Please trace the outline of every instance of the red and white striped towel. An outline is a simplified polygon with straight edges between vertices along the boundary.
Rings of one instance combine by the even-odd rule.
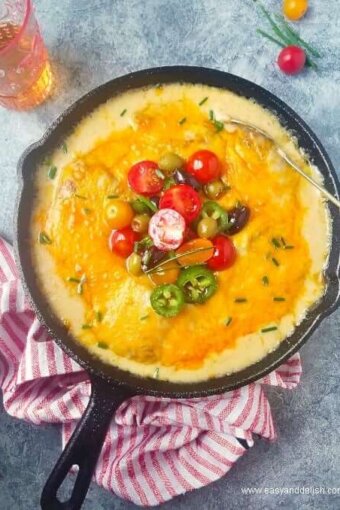
[[[248,446],[253,446],[253,433],[272,440],[276,437],[270,407],[263,388],[264,384],[290,389],[299,383],[301,372],[300,356],[296,354],[286,363],[259,382],[225,394],[206,398],[181,400],[147,397],[134,397],[121,405],[112,422],[95,472],[95,482],[121,497],[143,506],[156,505],[186,492],[206,485],[226,474],[235,462],[246,450],[236,438],[243,439]],[[2,389],[5,409],[10,415],[35,423],[62,423],[63,445],[67,442],[86,407],[90,393],[90,385],[85,372],[52,341],[48,341],[47,332],[39,323],[25,298],[15,265],[11,247],[0,238],[0,385]]]

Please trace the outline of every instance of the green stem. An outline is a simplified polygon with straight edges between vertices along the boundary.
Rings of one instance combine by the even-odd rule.
[[[296,42],[301,46],[302,46],[311,53],[314,57],[321,58],[321,54],[312,46],[301,38],[298,32],[291,27],[286,21],[283,16],[277,15],[276,14],[276,19],[281,22],[283,28],[286,32],[288,34],[295,38]]]
[[[277,39],[271,36],[271,35],[260,29],[257,29],[256,32],[266,38],[280,46],[280,47],[284,48],[285,46],[285,44],[281,42]]]
[[[264,15],[267,19],[276,35],[286,44],[284,45],[290,45],[291,43],[291,39],[286,36],[279,27],[273,20],[270,15],[268,11],[260,4],[259,6]]]

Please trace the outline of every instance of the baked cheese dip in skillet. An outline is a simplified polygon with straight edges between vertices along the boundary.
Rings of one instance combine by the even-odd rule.
[[[97,358],[136,375],[174,382],[198,382],[237,372],[261,360],[289,336],[324,294],[325,284],[323,271],[328,259],[331,231],[328,207],[316,190],[281,159],[272,142],[249,130],[227,123],[230,116],[254,124],[268,133],[306,173],[322,184],[322,176],[298,147],[295,138],[284,129],[275,115],[254,101],[227,90],[199,84],[173,83],[139,88],[121,93],[100,106],[78,124],[74,130],[40,167],[36,176],[34,212],[31,219],[31,250],[38,281],[53,310],[76,340]]]

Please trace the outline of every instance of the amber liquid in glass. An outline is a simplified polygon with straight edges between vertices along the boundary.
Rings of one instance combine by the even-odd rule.
[[[13,69],[5,75],[5,71],[1,69],[1,54],[0,57],[0,80],[4,78],[10,82],[10,90],[4,95],[0,95],[0,105],[10,109],[23,110],[33,107],[44,101],[51,91],[53,83],[53,77],[46,49],[40,33],[36,33],[33,41],[31,37],[22,38],[15,48],[14,54],[10,56],[13,64]],[[9,22],[4,22],[0,24],[0,52],[15,38],[21,27]]]

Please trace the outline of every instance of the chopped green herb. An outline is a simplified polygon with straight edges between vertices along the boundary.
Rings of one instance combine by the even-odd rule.
[[[80,283],[80,279],[79,279],[75,277],[67,277],[67,281],[69,282],[76,283]]]
[[[216,130],[216,132],[219,132],[223,130],[224,128],[224,123],[221,121],[216,120],[213,110],[210,110],[209,113],[209,118],[212,123],[214,126]]]
[[[83,274],[80,280],[80,282],[77,287],[77,293],[80,295],[84,294],[83,293],[83,286],[86,281],[86,276],[87,275]]]
[[[284,249],[287,250],[295,249],[294,248],[294,246],[292,245],[285,245]]]
[[[119,195],[113,194],[109,195],[108,194],[106,198],[109,199],[115,199],[119,197]]]
[[[281,246],[280,241],[276,238],[272,238],[271,240],[272,244],[276,247],[274,248],[280,248]]]
[[[83,324],[82,327],[82,329],[91,329],[92,327],[92,325],[88,324]]]
[[[52,160],[50,156],[46,156],[43,161],[43,164],[46,166],[51,166],[52,162]]]
[[[55,178],[57,171],[57,167],[55,166],[51,166],[49,169],[48,173],[48,177],[51,181],[52,180]]]
[[[198,104],[200,105],[198,106],[202,106],[208,99],[208,96],[207,96],[201,100]]]
[[[93,209],[87,208],[83,208],[82,210],[86,215],[91,214],[92,210]]]
[[[180,125],[182,125],[186,122],[187,118],[185,117],[183,117],[179,122]]]
[[[64,141],[61,147],[64,153],[67,154],[68,150],[68,149],[67,145]]]
[[[283,297],[281,297],[277,296],[279,297],[275,297],[274,296],[273,301],[280,302],[286,301],[287,300]]]
[[[97,322],[102,322],[103,318],[103,315],[101,311],[97,311],[96,310],[95,315]]]
[[[155,172],[158,177],[163,180],[165,179],[165,175],[163,173],[160,169],[156,169]]]
[[[121,118],[122,117],[126,114],[127,110],[128,109],[124,109],[120,114]]]
[[[281,242],[282,246],[286,247],[284,246],[286,246],[286,242],[284,238],[282,237],[280,237]]]
[[[209,110],[209,118],[212,122],[214,119],[214,114],[213,110]]]
[[[280,264],[278,260],[274,257],[271,258],[271,259],[274,265],[278,267]]]
[[[237,303],[244,303],[248,301],[246,298],[241,298],[242,297],[238,298],[235,298],[234,302]]]
[[[144,315],[146,316],[142,316],[140,319],[141,321],[145,320],[149,318],[149,315]]]
[[[46,233],[42,231],[39,235],[39,243],[42,244],[52,244],[52,240],[50,238]]]
[[[157,367],[154,372],[153,376],[151,376],[155,379],[158,379],[159,377],[159,370],[161,370]]]
[[[74,196],[80,199],[85,200],[88,198],[84,196],[79,194],[75,194]]]
[[[268,275],[267,277],[266,275],[262,277],[262,281],[263,285],[268,286],[269,284],[269,280]]]
[[[100,340],[97,344],[98,347],[102,349],[108,349],[108,346],[106,342],[101,341]]]
[[[228,316],[230,317],[227,317],[224,321],[225,326],[229,326],[231,323],[233,319],[231,318],[233,317]]]
[[[274,331],[278,329],[276,326],[272,326],[268,327],[261,329],[261,332],[264,333]]]

